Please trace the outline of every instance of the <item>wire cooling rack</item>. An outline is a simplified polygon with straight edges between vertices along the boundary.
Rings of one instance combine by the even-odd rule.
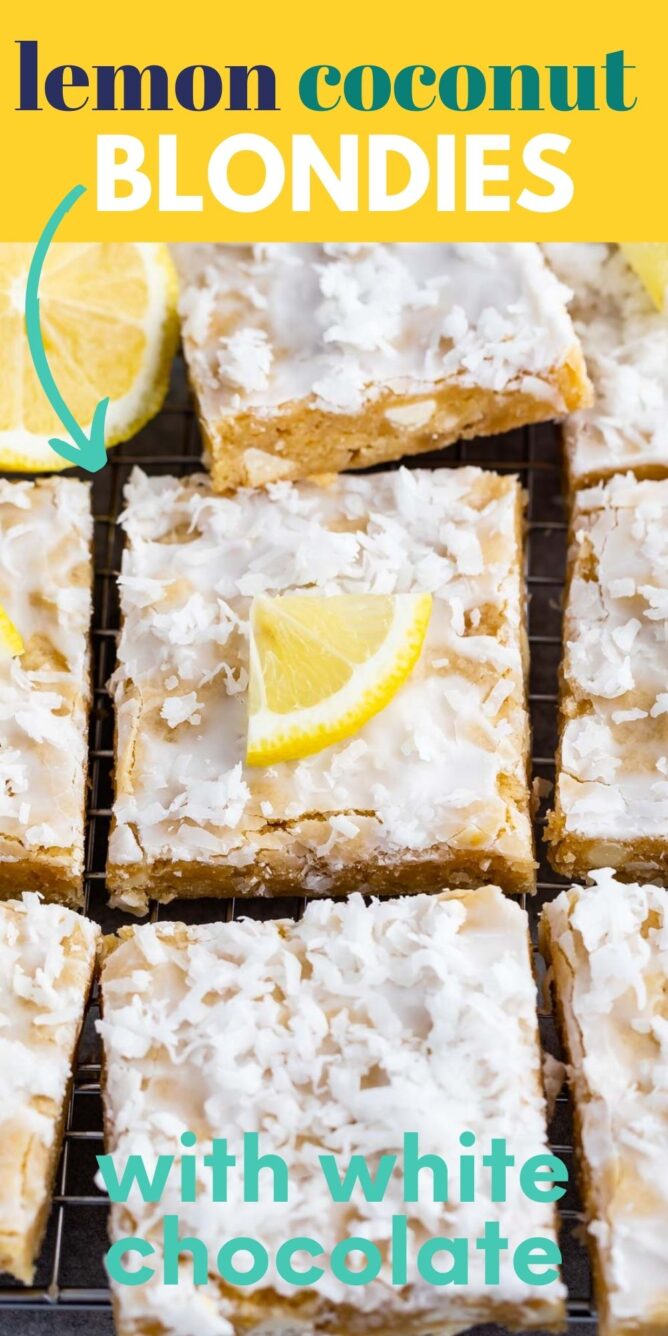
[[[113,1327],[103,1259],[106,1248],[106,1199],[95,1186],[96,1156],[102,1149],[99,1049],[94,1027],[98,1009],[96,996],[90,1002],[80,1046],[67,1118],[64,1148],[55,1186],[53,1207],[34,1285],[28,1289],[0,1276],[0,1336],[26,1336],[85,1332],[87,1336],[110,1336]],[[93,704],[91,724],[85,891],[86,912],[110,933],[128,918],[106,906],[105,865],[112,793],[113,717],[106,685],[113,668],[119,617],[116,579],[121,560],[122,534],[118,524],[125,484],[135,463],[151,474],[187,474],[201,468],[201,443],[181,357],[176,359],[168,401],[159,415],[132,441],[111,451],[106,468],[94,479],[95,557]],[[409,467],[450,467],[464,463],[519,474],[528,495],[527,568],[531,657],[530,694],[534,741],[533,776],[552,782],[556,744],[556,685],[560,649],[561,607],[566,541],[558,428],[548,424],[493,438],[476,440],[407,461]],[[561,1206],[564,1273],[569,1292],[569,1336],[594,1336],[597,1320],[592,1306],[590,1272],[580,1230],[579,1201],[572,1181]],[[297,915],[303,902],[291,900],[187,901],[153,908],[152,915],[194,922],[233,917],[236,912],[260,918]],[[541,841],[545,801],[536,819],[540,893],[528,903],[534,933],[540,905],[563,885],[546,863]],[[574,1169],[569,1098],[563,1093],[557,1100],[551,1131],[552,1148]],[[544,1047],[558,1054],[558,1042],[550,1016],[540,1016]],[[477,1328],[477,1336],[502,1336],[500,1327]]]

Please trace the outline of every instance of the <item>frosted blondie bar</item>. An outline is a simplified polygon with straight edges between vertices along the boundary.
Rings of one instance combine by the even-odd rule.
[[[49,899],[82,904],[88,717],[90,701],[89,658],[92,581],[90,488],[75,479],[51,478],[31,482],[0,482],[0,603],[23,638],[25,649],[19,657],[5,654],[0,662],[0,898],[24,889],[40,890]]]
[[[621,885],[609,869],[592,874],[597,885],[583,890],[574,886],[545,907],[542,920],[542,946],[551,963],[556,1000],[568,1056],[580,1153],[580,1173],[594,1273],[601,1336],[660,1336],[668,1329],[668,1176],[665,1165],[668,1141],[666,1006],[668,983],[668,892],[655,886]]]
[[[123,623],[112,690],[117,704],[116,787],[108,873],[116,904],[143,913],[149,897],[287,893],[345,893],[361,885],[379,892],[428,890],[444,884],[475,885],[492,876],[509,891],[532,891],[535,877],[527,779],[529,729],[525,693],[526,660],[520,490],[517,479],[471,468],[432,472],[403,470],[369,477],[333,477],[327,485],[306,482],[243,490],[229,498],[213,495],[207,478],[148,478],[136,470],[128,487],[123,522],[127,537],[120,582]],[[432,618],[418,664],[389,704],[355,735],[299,761],[245,768],[249,616],[252,597],[288,591],[320,594],[432,592]]]
[[[558,761],[555,808],[547,824],[553,865],[566,876],[584,877],[591,868],[613,866],[626,878],[641,880],[668,873],[668,481],[637,480],[631,473],[578,493],[574,503],[565,614],[561,693],[561,737]]]
[[[0,903],[0,1270],[30,1284],[51,1204],[50,1195],[60,1153],[72,1065],[94,968],[98,927],[62,905],[41,905],[38,895],[29,893],[20,900]]]
[[[668,476],[668,319],[658,309],[617,245],[585,244],[549,244],[545,249],[555,272],[573,292],[571,311],[594,387],[594,403],[568,417],[564,429],[567,468],[571,487],[587,486],[622,471],[633,470],[639,478]]]
[[[548,1151],[527,914],[493,886],[474,892],[411,897],[366,905],[358,894],[346,902],[311,902],[300,922],[244,920],[193,927],[167,922],[122,929],[118,939],[107,939],[102,979],[106,1146],[119,1166],[138,1152],[150,1173],[159,1152],[177,1158],[159,1208],[145,1205],[138,1194],[111,1207],[111,1239],[139,1236],[151,1243],[153,1277],[139,1287],[113,1286],[118,1336],[208,1331],[213,1336],[272,1331],[332,1336],[449,1336],[478,1322],[499,1322],[514,1329],[561,1327],[565,1292],[558,1273],[541,1286],[526,1284],[515,1275],[510,1260],[519,1241],[534,1236],[556,1242],[554,1205],[529,1200],[509,1177],[506,1202],[492,1201],[488,1176],[479,1172],[474,1203],[459,1203],[460,1133],[473,1132],[477,1157],[487,1153],[493,1138],[504,1139],[517,1165]],[[227,1202],[212,1201],[210,1173],[199,1167],[196,1203],[182,1203],[179,1187],[180,1136],[194,1130],[199,1166],[216,1138],[225,1137],[238,1166],[227,1174]],[[367,1202],[359,1189],[339,1205],[329,1197],[319,1156],[333,1156],[342,1176],[353,1155],[366,1157],[372,1175],[382,1154],[398,1158],[382,1202]],[[471,1238],[468,1281],[442,1289],[421,1279],[415,1265],[416,1249],[432,1236]],[[181,1234],[199,1239],[208,1252],[208,1270],[196,1278],[183,1258],[179,1288],[163,1286],[161,1217],[178,1213]],[[288,1203],[273,1203],[271,1177],[262,1172],[258,1202],[243,1201],[242,1140],[249,1129],[259,1129],[259,1153],[281,1156],[288,1170]],[[266,1250],[269,1268],[251,1289],[233,1288],[218,1275],[215,1258],[225,1240],[251,1236]],[[450,1171],[447,1203],[426,1179],[418,1200],[404,1205],[401,1172],[405,1132],[417,1134],[420,1154],[441,1156]],[[362,1287],[350,1288],[327,1264],[334,1245],[352,1236],[371,1241],[381,1251],[381,1272]],[[279,1245],[294,1235],[315,1239],[322,1251],[295,1264],[322,1266],[323,1277],[301,1289],[283,1279],[274,1263]],[[497,1284],[484,1283],[482,1252],[474,1245],[486,1221],[497,1224],[509,1245]],[[406,1214],[409,1259],[405,1282],[391,1276],[391,1217]]]
[[[538,247],[530,244],[242,245],[182,245],[174,249],[181,276],[181,311],[184,345],[216,491],[374,464],[447,445],[460,438],[493,433],[560,416],[590,401],[590,391],[580,347],[564,305],[561,287],[545,265]]]

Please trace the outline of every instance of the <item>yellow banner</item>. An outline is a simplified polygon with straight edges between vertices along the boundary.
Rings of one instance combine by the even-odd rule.
[[[6,4],[0,24],[0,126],[5,188],[0,238],[32,241],[69,189],[81,183],[87,189],[62,225],[61,239],[279,240],[592,239],[611,235],[628,240],[664,239],[668,233],[665,141],[668,31],[665,9],[654,0],[633,5],[562,0],[553,8],[537,0],[417,5],[405,9],[375,0],[340,0],[329,9],[309,3],[250,0],[244,5],[158,5],[118,0],[112,5],[36,1],[28,7]]]

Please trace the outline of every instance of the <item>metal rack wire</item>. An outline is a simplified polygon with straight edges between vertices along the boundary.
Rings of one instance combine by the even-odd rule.
[[[68,1112],[64,1148],[55,1188],[53,1207],[34,1285],[28,1289],[0,1276],[0,1336],[25,1332],[26,1313],[44,1314],[45,1322],[29,1331],[86,1331],[87,1336],[109,1336],[113,1329],[103,1258],[106,1247],[106,1198],[94,1187],[95,1157],[102,1145],[102,1116],[99,1081],[99,1054],[95,1030],[97,999],[92,997],[83,1031]],[[188,474],[201,467],[200,440],[182,361],[177,358],[168,401],[160,414],[132,441],[111,451],[107,467],[94,479],[95,561],[93,704],[91,724],[85,896],[86,912],[108,932],[116,929],[125,917],[107,907],[104,882],[107,840],[112,797],[113,719],[106,685],[114,664],[118,614],[116,578],[120,566],[122,537],[118,522],[125,483],[135,463],[150,473]],[[506,436],[463,443],[446,451],[417,457],[408,465],[437,468],[464,463],[518,473],[528,494],[527,582],[529,587],[530,691],[534,744],[533,775],[551,781],[556,743],[556,682],[560,649],[561,601],[565,555],[565,531],[558,432],[551,424],[516,431]],[[579,1202],[572,1182],[561,1206],[564,1273],[569,1291],[569,1336],[592,1336],[596,1329],[587,1256],[579,1237]],[[299,900],[285,901],[186,901],[153,908],[152,915],[203,922],[241,912],[257,917],[299,913]],[[572,1167],[573,1155],[569,1101],[564,1093],[558,1098],[551,1129],[552,1148]],[[528,907],[534,928],[542,900],[551,897],[561,884],[545,861],[538,828],[539,894]],[[554,1054],[559,1049],[550,1016],[540,1017],[544,1046]],[[478,1328],[478,1336],[495,1336],[500,1328]],[[73,1315],[88,1314],[84,1329]],[[543,803],[536,824],[543,825]]]

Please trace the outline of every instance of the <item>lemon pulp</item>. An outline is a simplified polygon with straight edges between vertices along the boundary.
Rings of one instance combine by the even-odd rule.
[[[662,312],[666,307],[666,300],[668,292],[668,242],[662,243],[622,243],[621,248],[627,260],[642,282],[658,309]]]
[[[352,734],[389,703],[410,674],[420,654],[430,618],[432,601],[429,594],[403,594],[395,595],[287,595],[274,598],[262,597],[254,599],[250,620],[250,663],[247,762],[251,765],[265,765],[310,755]]]
[[[135,434],[163,403],[178,335],[176,275],[165,245],[122,243],[62,244],[53,244],[46,259],[40,283],[40,321],[47,360],[60,394],[81,427],[87,431],[100,398],[109,398],[105,438],[108,447]],[[68,439],[35,374],[25,331],[25,289],[33,248],[25,244],[0,243],[0,469],[33,471],[63,469],[70,465],[49,447],[49,437]]]
[[[0,659],[6,659],[19,656],[23,653],[25,648],[23,639],[19,631],[2,605],[0,605]]]

